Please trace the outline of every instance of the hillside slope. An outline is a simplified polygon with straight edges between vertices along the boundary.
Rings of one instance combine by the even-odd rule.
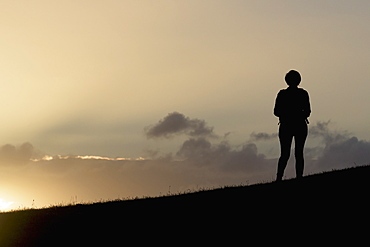
[[[308,176],[299,181],[291,180],[281,182],[212,190],[175,196],[127,201],[102,203],[35,210],[30,210],[0,214],[0,246],[112,246],[121,243],[117,246],[132,245],[129,243],[172,244],[173,238],[180,243],[201,243],[209,245],[223,242],[228,243],[255,239],[259,241],[274,241],[280,238],[286,239],[291,234],[297,238],[299,233],[307,237],[308,234],[321,236],[346,230],[347,237],[350,231],[359,232],[364,229],[359,226],[369,221],[368,210],[368,191],[370,183],[370,166],[365,166],[343,170]]]

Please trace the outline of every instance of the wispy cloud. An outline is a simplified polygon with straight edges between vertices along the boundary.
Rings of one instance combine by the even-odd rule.
[[[126,158],[118,157],[114,158],[102,156],[90,155],[65,155],[67,156],[59,155],[52,156],[48,155],[44,155],[43,157],[39,158],[31,158],[30,160],[34,162],[42,161],[61,160],[75,159],[88,160],[97,160],[116,161],[127,161],[140,160],[144,160],[146,159],[141,157],[137,158]]]
[[[310,136],[314,137],[318,137],[321,138],[323,143],[327,146],[342,142],[350,138],[351,138],[351,134],[348,131],[344,130],[338,131],[340,130],[332,130],[330,127],[331,122],[330,120],[325,122],[319,121],[314,125],[310,127],[309,132]]]
[[[269,140],[276,139],[278,135],[276,134],[278,133],[267,134],[269,133],[261,132],[257,133],[253,132],[250,135],[251,142],[252,141],[265,141]]]

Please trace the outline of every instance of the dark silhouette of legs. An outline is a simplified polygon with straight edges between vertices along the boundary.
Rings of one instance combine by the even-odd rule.
[[[293,135],[290,129],[285,126],[281,124],[279,130],[279,139],[280,143],[281,155],[278,162],[277,179],[277,181],[281,181],[284,174],[284,171],[287,165],[290,155],[292,141]]]
[[[281,155],[278,162],[277,177],[276,181],[281,181],[283,177],[286,166],[290,156],[291,147],[293,136],[295,140],[295,147],[296,169],[296,174],[297,178],[301,178],[303,176],[304,164],[304,157],[303,152],[306,139],[307,135],[307,125],[304,123],[297,123],[293,124],[281,124],[279,130],[279,138],[281,151]]]
[[[303,177],[304,165],[304,146],[307,136],[307,125],[303,126],[302,126],[296,134],[295,137],[295,149],[296,169],[296,177],[299,178]]]

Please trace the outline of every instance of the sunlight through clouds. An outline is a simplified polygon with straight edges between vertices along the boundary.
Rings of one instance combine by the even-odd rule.
[[[54,156],[46,155],[41,158],[37,159],[30,159],[30,160],[35,162],[42,161],[51,161],[56,159],[56,160],[60,159],[61,160],[73,159],[90,160],[98,160],[117,161],[130,161],[137,160],[135,161],[144,160],[146,159],[142,157],[136,158],[123,158],[121,157],[113,158],[101,156],[91,155],[84,155],[66,156],[58,155]]]

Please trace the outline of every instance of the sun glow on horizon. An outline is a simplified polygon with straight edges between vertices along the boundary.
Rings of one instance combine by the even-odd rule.
[[[1,198],[0,199],[0,213],[1,211],[5,211],[9,210],[11,205],[15,203],[11,201],[7,201]]]
[[[146,159],[142,157],[136,158],[119,158],[121,157],[116,158],[112,158],[103,156],[90,155],[86,155],[66,156],[58,155],[54,156],[46,155],[45,156],[39,159],[32,159],[30,160],[35,162],[40,161],[49,161],[57,159],[64,159],[64,160],[68,159],[72,159],[91,160],[100,160],[119,161],[130,161],[134,160],[139,161],[144,160]]]

